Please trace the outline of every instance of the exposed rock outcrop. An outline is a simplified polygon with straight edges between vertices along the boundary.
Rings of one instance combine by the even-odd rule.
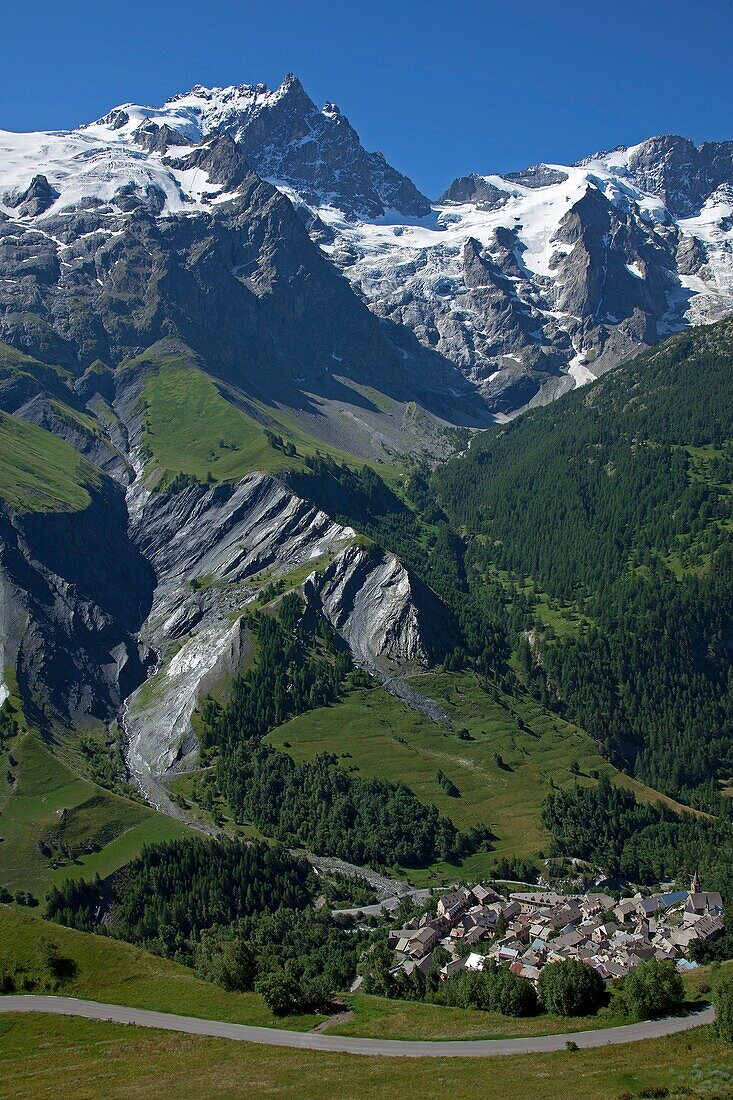
[[[446,608],[396,557],[375,547],[367,550],[353,544],[343,550],[322,573],[314,573],[305,584],[306,597],[347,642],[356,662],[382,682],[389,692],[402,699],[409,706],[437,722],[448,721],[447,715],[435,701],[424,696],[403,678],[404,674],[424,669],[434,660],[440,659],[457,640],[456,628]]]
[[[286,490],[282,484],[268,475],[252,474],[241,480],[212,487],[192,486],[176,494],[149,495],[137,485],[131,491],[132,535],[154,569],[157,583],[151,612],[141,636],[160,655],[160,666],[154,678],[129,700],[125,722],[130,744],[130,761],[138,776],[161,774],[196,749],[189,722],[202,688],[235,671],[248,645],[238,617],[269,579],[275,579],[336,552],[355,535]]]
[[[323,571],[310,577],[306,586],[306,594],[316,601],[331,624],[347,642],[356,659],[368,668],[385,673],[397,669],[401,671],[425,667],[431,659],[444,653],[454,634],[449,615],[432,593],[413,576],[395,556],[376,549],[367,550],[353,544],[341,551]]]
[[[389,165],[382,154],[366,152],[348,120],[334,104],[326,103],[320,111],[307,94],[297,76],[288,74],[278,89],[271,90],[261,83],[255,86],[242,85],[228,89],[208,89],[198,86],[187,95],[177,97],[161,108],[161,112],[174,112],[182,108],[197,112],[204,132],[214,129],[231,134],[242,147],[259,176],[281,181],[314,201],[335,201],[342,209],[371,217],[384,215],[386,209],[395,209],[408,216],[420,216],[429,213],[430,204],[410,180]]]
[[[250,640],[240,617],[243,610],[271,580],[290,577],[296,585],[310,563],[315,567],[304,584],[310,605],[324,615],[348,644],[357,662],[386,681],[395,673],[421,668],[454,637],[450,617],[437,598],[392,555],[354,546],[355,531],[337,524],[271,476],[253,473],[240,481],[210,488],[192,486],[179,493],[154,496],[132,504],[133,538],[155,570],[157,583],[150,614],[140,633],[144,643],[160,655],[158,672],[127,701],[125,720],[131,768],[148,795],[156,784],[156,777],[183,764],[197,750],[190,719],[199,699],[219,680],[234,673],[249,653]]]
[[[15,196],[9,195],[5,196],[5,204],[14,209],[19,217],[35,217],[43,213],[51,207],[60,193],[53,188],[44,174],[35,175],[26,190]]]
[[[659,196],[672,215],[684,217],[698,212],[708,197],[723,184],[733,184],[733,141],[705,142],[698,147],[689,139],[675,135],[663,135],[650,138],[631,150],[628,159],[628,171],[635,183],[644,190]]]
[[[126,508],[121,491],[107,481],[101,491],[92,491],[92,502],[84,511],[18,514],[5,506],[0,507],[0,596],[6,664],[17,664],[20,685],[27,703],[39,713],[52,714],[82,725],[91,719],[109,720],[118,712],[123,700],[145,677],[150,653],[138,644],[137,632],[151,608],[154,583],[152,569],[128,537]]]

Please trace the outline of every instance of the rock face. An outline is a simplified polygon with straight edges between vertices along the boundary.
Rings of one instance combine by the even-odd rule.
[[[240,481],[212,487],[190,487],[179,493],[150,496],[133,485],[129,493],[132,538],[155,572],[156,586],[150,614],[140,630],[144,646],[159,655],[158,671],[127,701],[125,717],[131,767],[146,793],[155,799],[156,777],[184,764],[197,747],[191,728],[192,713],[205,691],[239,667],[249,652],[250,642],[240,614],[270,581],[311,572],[304,587],[308,600],[319,613],[323,613],[348,644],[357,662],[384,678],[388,670],[403,671],[425,666],[442,637],[451,637],[450,617],[436,598],[391,555],[372,556],[354,545],[355,531],[337,524],[270,475],[252,474]]]
[[[127,738],[130,772],[152,804],[168,808],[159,778],[195,758],[197,744],[190,720],[203,695],[240,668],[253,655],[243,611],[277,580],[286,591],[303,585],[313,612],[325,615],[351,649],[357,662],[387,682],[399,673],[424,667],[454,635],[446,608],[392,555],[358,548],[354,530],[337,523],[270,475],[253,473],[238,481],[211,486],[192,485],[179,492],[151,494],[137,478],[126,492],[107,478],[84,511],[18,515],[7,507],[0,508],[0,634],[5,664],[16,667],[24,699],[41,726],[50,719],[79,726],[120,719]]]
[[[379,154],[366,152],[345,116],[330,103],[318,110],[295,76],[289,75],[276,90],[261,84],[208,89],[200,86],[155,108],[128,104],[73,132],[31,135],[0,134],[0,340],[81,375],[98,359],[113,368],[160,340],[177,339],[193,350],[211,372],[262,400],[274,400],[324,431],[323,440],[345,448],[350,426],[365,419],[372,434],[379,418],[364,391],[377,388],[403,407],[413,399],[448,424],[484,425],[587,381],[634,352],[689,324],[716,320],[733,310],[733,141],[702,144],[669,135],[592,156],[570,166],[539,164],[505,175],[470,175],[454,180],[435,207]]]
[[[202,688],[237,669],[249,644],[239,616],[269,578],[276,579],[344,546],[355,535],[289,492],[274,478],[253,473],[241,481],[211,487],[193,486],[174,494],[150,495],[135,486],[129,491],[133,538],[154,569],[157,582],[151,612],[141,631],[147,645],[160,655],[156,676],[129,700],[125,722],[130,745],[130,762],[138,778],[160,774],[196,750],[190,719]]]
[[[353,544],[342,550],[325,569],[309,578],[305,592],[346,641],[358,662],[381,675],[391,671],[425,667],[436,655],[442,655],[454,631],[450,618],[431,592],[414,577],[394,555],[380,551],[368,551]]]
[[[495,210],[505,206],[509,199],[509,194],[504,190],[496,186],[488,179],[477,174],[471,175],[455,179],[440,199],[441,203],[452,203],[459,204],[470,203],[482,210]]]
[[[590,380],[628,356],[686,325],[716,320],[733,310],[733,144],[728,142],[699,146],[680,138],[655,138],[636,147],[595,155],[573,166],[539,165],[509,175],[472,175],[456,179],[423,222],[354,224],[326,209],[313,209],[334,238],[322,247],[365,295],[373,311],[412,329],[421,342],[453,360],[480,390],[487,405],[498,415],[512,414],[529,403],[541,403]]]
[[[0,599],[6,664],[17,664],[19,685],[30,708],[50,708],[60,716],[82,725],[91,719],[106,721],[117,713],[124,699],[145,677],[150,654],[136,636],[152,605],[154,576],[148,563],[129,538],[124,497],[120,490],[107,481],[102,491],[93,493],[92,502],[84,512],[18,515],[4,505],[0,509]]]
[[[92,132],[104,126],[115,132],[129,133],[139,145],[152,152],[166,152],[173,144],[194,143],[216,132],[230,135],[243,149],[250,164],[261,177],[293,189],[307,201],[322,204],[332,202],[337,208],[360,216],[377,217],[391,209],[409,217],[429,214],[430,204],[409,179],[390,166],[380,152],[367,153],[345,115],[331,102],[319,110],[295,75],[289,74],[278,88],[271,90],[264,84],[209,89],[199,85],[156,108],[127,105],[116,109],[86,130]]]
[[[0,340],[27,354],[64,368],[80,379],[98,362],[113,369],[162,340],[178,340],[198,357],[203,368],[260,401],[277,402],[338,446],[348,445],[349,424],[363,416],[388,423],[363,390],[376,388],[403,406],[414,400],[448,423],[489,424],[490,417],[453,363],[420,344],[410,330],[378,320],[309,237],[308,229],[287,197],[254,173],[242,146],[227,132],[218,132],[193,144],[174,143],[164,127],[155,132],[167,151],[139,149],[134,119],[118,128],[110,122],[65,135],[0,135],[0,271],[4,289],[0,312]],[[39,175],[27,191],[18,190],[25,173],[44,155],[53,161],[52,184]],[[54,200],[30,211],[28,195],[43,192]],[[154,121],[147,119],[145,131],[149,138]],[[10,166],[3,180],[3,156]]]
[[[60,194],[51,187],[45,175],[40,174],[33,177],[27,189],[19,195],[5,195],[5,204],[14,209],[18,217],[35,217],[45,212],[54,202]]]
[[[703,143],[698,147],[689,139],[673,135],[665,135],[651,138],[628,151],[627,168],[629,176],[640,189],[658,196],[674,217],[687,217],[697,214],[711,195],[721,187],[733,185],[733,141]]]

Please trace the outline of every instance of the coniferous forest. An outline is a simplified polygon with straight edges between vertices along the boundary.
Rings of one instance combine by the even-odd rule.
[[[733,561],[730,484],[733,471],[733,348],[730,323],[679,336],[607,375],[588,391],[582,390],[473,441],[467,453],[434,473],[431,486],[453,525],[466,531],[469,583],[475,588],[489,584],[500,569],[576,615],[577,628],[561,633],[542,625],[525,606],[525,626],[539,628],[530,670],[533,691],[594,735],[614,762],[663,792],[705,808],[716,804],[717,781],[730,772],[733,761],[733,695],[731,675],[730,624],[733,619]]]
[[[450,859],[489,839],[488,829],[464,836],[432,806],[422,805],[406,785],[356,777],[343,770],[334,754],[321,753],[312,761],[298,762],[261,741],[265,733],[288,718],[338,698],[347,676],[358,679],[361,674],[352,669],[348,654],[321,618],[314,627],[304,616],[301,600],[295,595],[284,598],[276,615],[261,614],[250,621],[259,647],[255,666],[236,680],[227,703],[222,706],[209,699],[202,710],[202,745],[216,761],[216,782],[237,821],[255,824],[258,829],[285,842],[355,862],[375,866],[424,866],[438,859]]]
[[[462,455],[434,471],[418,467],[408,480],[409,509],[366,467],[360,475],[326,458],[313,461],[300,483],[328,507],[342,506],[340,517],[403,558],[452,610],[457,628],[453,645],[443,657],[446,668],[472,667],[509,691],[530,690],[542,704],[587,729],[610,761],[652,787],[688,805],[716,814],[717,826],[637,807],[644,838],[632,842],[622,829],[609,848],[614,814],[600,802],[607,826],[596,833],[588,856],[610,858],[613,866],[643,882],[689,867],[693,853],[722,877],[731,808],[720,783],[733,773],[733,680],[730,633],[733,616],[733,552],[730,484],[733,480],[733,332],[730,322],[680,335],[604,376],[597,384],[473,439]],[[544,817],[563,852],[573,849],[551,799]],[[561,622],[544,621],[536,609],[540,600],[553,605]],[[519,656],[519,678],[509,659],[513,650]]]

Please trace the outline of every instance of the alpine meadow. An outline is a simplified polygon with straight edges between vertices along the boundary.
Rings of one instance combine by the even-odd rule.
[[[7,1097],[431,1096],[477,1087],[505,1097],[733,1098],[733,140],[698,140],[717,126],[714,103],[689,137],[666,133],[637,140],[653,105],[564,76],[575,96],[529,167],[497,171],[471,112],[519,149],[527,88],[494,109],[495,71],[445,62],[456,132],[443,128],[442,99],[399,98],[362,90],[420,52],[423,12],[414,11],[414,37],[384,41],[382,69],[353,54],[355,101],[367,134],[385,126],[385,148],[427,146],[426,114],[435,109],[430,155],[444,173],[443,193],[431,200],[329,102],[319,109],[304,85],[339,76],[361,17],[320,18],[295,41],[296,5],[281,2],[282,41],[309,79],[191,87],[152,105],[125,102],[74,128],[53,128],[75,96],[115,95],[121,62],[67,84],[55,107],[43,81],[36,90],[50,128],[22,130],[9,108],[0,139],[0,1092]],[[442,51],[471,50],[464,17],[475,19],[475,34],[545,48],[549,72],[556,24],[586,67],[599,40],[573,19],[462,3]],[[154,98],[172,72],[229,72],[227,43],[207,53],[212,10],[183,64],[175,25],[164,69],[153,79],[141,38],[128,60],[130,94]],[[679,58],[679,97],[655,59],[670,124],[703,69]],[[592,153],[577,136],[590,119],[603,142],[621,117],[632,144]],[[258,71],[253,45],[275,17],[249,6],[243,77]],[[77,29],[72,58],[98,31],[56,11],[53,26]],[[244,12],[231,9],[231,31],[246,38]],[[631,53],[613,53],[633,88]],[[578,139],[574,163],[552,159]],[[362,39],[376,51],[376,21]],[[720,11],[721,42],[733,25]]]

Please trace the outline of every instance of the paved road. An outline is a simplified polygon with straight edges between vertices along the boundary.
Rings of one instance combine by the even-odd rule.
[[[318,871],[335,872],[349,878],[366,881],[374,891],[378,900],[377,910],[381,904],[382,899],[411,895],[414,891],[409,882],[403,879],[396,879],[386,874],[380,873],[370,867],[356,865],[333,856],[317,855],[310,852],[294,849],[293,855],[304,855],[314,868]]]
[[[601,1030],[516,1039],[445,1041],[406,1041],[358,1038],[310,1032],[296,1032],[228,1023],[63,997],[32,995],[0,996],[0,1012],[38,1012],[73,1016],[276,1046],[376,1056],[405,1057],[484,1057],[502,1055],[541,1053],[562,1050],[570,1038],[581,1048],[599,1047],[665,1036],[713,1022],[715,1009],[708,1008],[686,1016],[646,1022]]]
[[[407,897],[416,902],[424,903],[430,898],[432,891],[428,889],[416,888],[406,890],[402,895],[394,895],[374,904],[370,904],[346,909],[331,909],[332,914],[336,916],[343,915],[355,917],[364,916],[381,916],[384,910],[389,913],[395,911],[403,898]]]

